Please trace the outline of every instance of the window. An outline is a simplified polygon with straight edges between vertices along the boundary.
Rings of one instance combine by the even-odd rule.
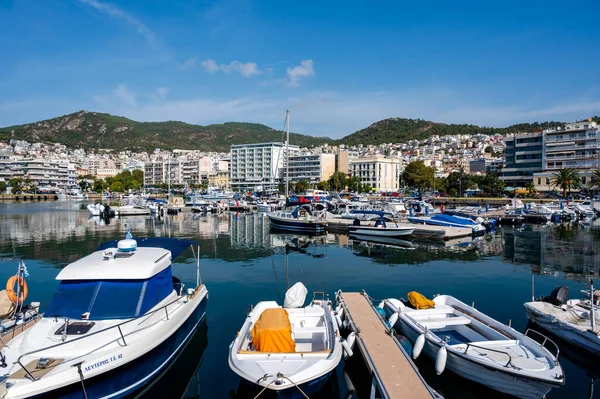
[[[541,178],[538,178],[537,180],[537,184],[540,185],[541,185]]]
[[[546,185],[550,185],[550,178],[548,177],[546,177]]]

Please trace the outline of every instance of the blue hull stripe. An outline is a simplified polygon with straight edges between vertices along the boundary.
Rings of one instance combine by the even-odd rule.
[[[208,299],[206,296],[179,329],[166,340],[151,351],[117,368],[84,381],[88,399],[95,399],[122,398],[142,389],[156,375],[167,366],[185,345],[205,317],[206,307]],[[82,384],[78,382],[34,397],[41,399],[54,398],[82,399]]]

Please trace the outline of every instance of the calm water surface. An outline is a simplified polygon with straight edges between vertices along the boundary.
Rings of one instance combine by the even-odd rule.
[[[0,204],[0,257],[21,257],[26,261],[30,274],[30,299],[41,301],[43,310],[51,298],[57,285],[54,279],[61,268],[73,261],[92,252],[101,242],[124,237],[126,223],[136,237],[161,236],[188,238],[199,240],[202,254],[201,273],[210,295],[206,320],[173,367],[143,397],[230,398],[251,398],[255,395],[245,393],[238,377],[227,367],[228,346],[241,325],[251,305],[262,300],[282,301],[287,287],[301,280],[310,291],[324,291],[333,296],[336,290],[353,291],[365,290],[375,299],[406,296],[408,291],[417,290],[429,297],[439,293],[451,294],[495,318],[524,332],[527,323],[522,304],[532,298],[532,276],[535,280],[535,296],[546,295],[557,285],[569,285],[573,297],[587,285],[582,273],[600,268],[600,226],[585,227],[577,225],[504,228],[475,241],[451,246],[433,242],[414,242],[408,247],[393,248],[356,242],[343,235],[329,235],[313,239],[269,233],[268,220],[260,215],[229,215],[201,217],[187,213],[169,217],[163,221],[147,217],[112,219],[108,225],[90,218],[81,202],[57,202],[53,203]],[[600,370],[597,360],[561,345],[561,363],[566,373],[567,385],[550,392],[548,398],[589,398]],[[418,365],[428,382],[448,398],[499,398],[504,396],[471,383],[449,373],[436,377],[432,361],[420,358]],[[370,382],[359,360],[340,365],[321,398],[346,398],[348,391],[343,375],[346,370],[360,390],[361,399]],[[174,274],[191,287],[196,278],[190,252],[174,261]],[[1,263],[0,282],[16,272],[16,263]]]

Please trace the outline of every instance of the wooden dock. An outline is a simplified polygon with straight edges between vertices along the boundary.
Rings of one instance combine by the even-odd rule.
[[[442,397],[429,387],[425,382],[407,353],[397,339],[391,335],[388,328],[364,293],[353,292],[347,293],[339,291],[337,296],[338,300],[344,311],[345,317],[349,324],[349,328],[356,333],[356,342],[373,377],[371,398],[375,398],[376,387],[382,398],[393,399],[400,398],[404,399],[439,398]]]

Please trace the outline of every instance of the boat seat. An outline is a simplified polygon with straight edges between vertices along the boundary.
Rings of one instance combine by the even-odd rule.
[[[470,324],[471,320],[465,317],[459,316],[460,317],[440,318],[433,318],[421,319],[415,320],[424,327],[433,328],[438,328],[443,326],[454,325],[463,325]]]

